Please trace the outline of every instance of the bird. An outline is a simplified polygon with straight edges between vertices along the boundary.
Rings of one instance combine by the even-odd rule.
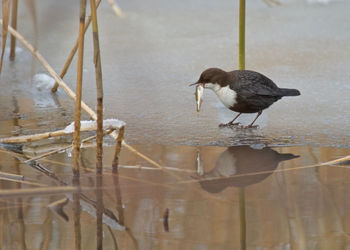
[[[296,89],[280,88],[270,79],[264,75],[255,71],[249,70],[236,70],[227,72],[219,68],[208,68],[202,72],[198,81],[189,85],[200,85],[207,89],[214,91],[224,106],[233,111],[238,112],[234,119],[225,124],[220,124],[219,127],[232,126],[236,126],[240,124],[239,122],[235,123],[233,122],[243,113],[257,113],[255,119],[247,126],[244,128],[252,128],[258,126],[253,126],[258,117],[262,114],[263,110],[267,108],[275,102],[285,96],[300,96],[300,91]]]

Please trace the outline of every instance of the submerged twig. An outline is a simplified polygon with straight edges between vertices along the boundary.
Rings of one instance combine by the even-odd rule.
[[[70,186],[63,186],[59,187],[44,187],[40,188],[16,189],[4,190],[0,190],[0,198],[2,198],[11,197],[11,198],[19,196],[30,196],[47,195],[51,195],[62,194],[70,192],[79,192],[80,190],[79,188]]]
[[[49,204],[48,207],[49,208],[56,213],[67,222],[69,221],[69,217],[67,215],[64,211],[63,208],[68,204],[69,200],[68,198],[64,198],[59,200],[58,200]]]
[[[20,180],[4,177],[0,177],[0,180],[12,182],[24,184],[34,186],[42,187],[46,187],[48,185],[44,184],[41,184],[36,182],[25,180]]]
[[[22,175],[13,174],[4,172],[0,172],[0,177],[9,178],[9,179],[18,180],[23,180],[24,178],[24,176]]]
[[[78,37],[75,44],[72,49],[61,71],[59,76],[63,79],[63,78],[67,72],[68,69],[75,55],[78,48],[79,38],[80,37]],[[87,19],[86,23],[85,21],[84,33],[86,32],[90,24],[92,19],[90,15]],[[56,81],[52,89],[51,90],[52,92],[56,92],[58,88],[59,84],[57,81]],[[96,3],[96,8],[98,8],[101,2],[101,0],[97,0]]]
[[[116,0],[107,0],[108,2],[111,6],[115,14],[120,17],[124,17],[125,16],[121,9],[117,4],[115,1]]]
[[[112,240],[114,247],[115,250],[118,250],[118,246],[116,238],[110,226],[106,227],[108,228],[108,232],[109,231],[112,238]]]

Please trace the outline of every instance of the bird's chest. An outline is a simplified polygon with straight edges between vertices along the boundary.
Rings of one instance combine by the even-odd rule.
[[[230,86],[226,86],[216,90],[215,91],[216,94],[222,103],[228,108],[232,107],[235,105],[236,101],[237,93],[233,90],[228,87]]]

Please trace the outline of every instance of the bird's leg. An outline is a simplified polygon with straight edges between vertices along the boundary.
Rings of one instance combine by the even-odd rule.
[[[253,121],[252,123],[245,127],[246,128],[250,128],[257,127],[257,125],[255,126],[253,126],[254,123],[257,119],[262,113],[262,111],[259,111],[257,115]]]
[[[232,126],[239,125],[240,123],[239,122],[235,123],[233,123],[241,114],[240,112],[233,120],[225,124],[219,124],[219,127]]]

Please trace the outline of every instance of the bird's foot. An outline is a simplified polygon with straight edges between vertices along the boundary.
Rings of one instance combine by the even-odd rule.
[[[228,123],[224,124],[224,123],[219,124],[219,127],[231,127],[232,125],[232,127],[240,125],[240,122],[236,122],[238,123]]]

